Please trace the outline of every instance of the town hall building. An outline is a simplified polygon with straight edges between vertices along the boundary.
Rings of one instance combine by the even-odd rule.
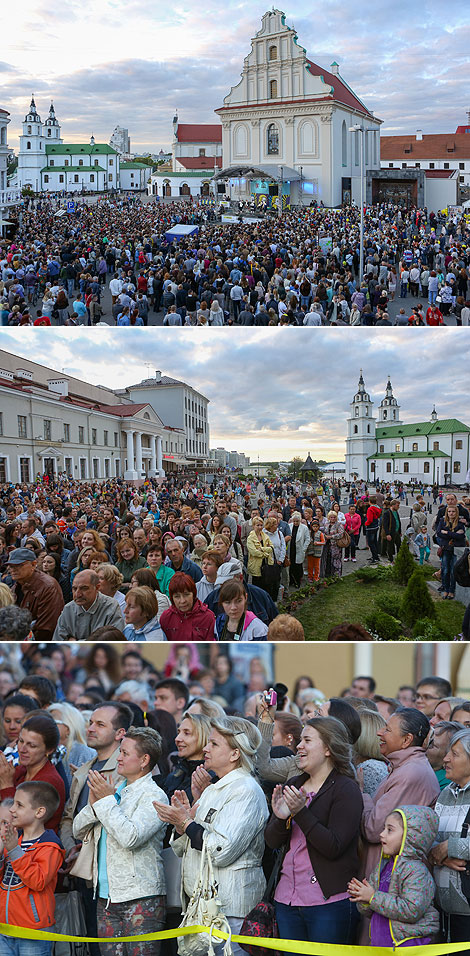
[[[470,427],[457,419],[440,419],[434,406],[429,421],[406,424],[401,420],[400,409],[389,378],[384,396],[378,408],[378,421],[373,414],[373,402],[365,387],[363,376],[361,371],[357,390],[351,403],[351,413],[348,419],[348,430],[346,442],[346,479],[359,478],[370,482],[381,481],[421,482],[444,485],[465,485],[470,467]]]

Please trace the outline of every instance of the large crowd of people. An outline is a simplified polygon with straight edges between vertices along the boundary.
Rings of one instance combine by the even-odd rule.
[[[106,939],[193,925],[198,892],[203,897],[209,886],[200,875],[207,862],[217,900],[207,911],[210,925],[215,915],[235,934],[246,935],[251,913],[266,896],[268,881],[281,939],[390,947],[466,941],[470,938],[470,906],[466,869],[470,855],[468,831],[470,771],[470,700],[454,696],[448,679],[437,675],[423,676],[416,685],[401,685],[393,698],[380,694],[373,676],[361,675],[328,699],[308,675],[298,675],[294,688],[270,683],[262,658],[255,657],[235,674],[229,648],[199,649],[193,644],[173,646],[160,672],[146,659],[143,644],[118,653],[111,644],[98,643],[88,647],[77,645],[3,645],[0,666],[0,839],[1,845],[0,916],[3,924],[60,932],[63,924],[56,897],[78,890],[79,906],[68,932],[83,918],[88,936],[101,938],[89,947],[94,956],[151,956],[176,953],[173,940],[114,943]],[[27,954],[22,942],[0,935],[1,953]],[[28,953],[49,956],[51,943],[27,939]],[[207,941],[194,937],[189,950],[195,954],[207,952]],[[179,938],[179,953],[187,953],[184,937]],[[233,953],[241,955],[240,945],[233,940]]]
[[[366,486],[364,482],[350,483],[328,480],[316,485],[280,478],[265,483],[222,477],[209,485],[200,480],[169,479],[165,484],[148,482],[139,490],[115,479],[102,484],[76,483],[64,476],[52,481],[46,479],[27,485],[0,488],[0,636],[2,640],[77,641],[98,639],[136,641],[240,641],[304,639],[302,624],[291,617],[276,622],[279,602],[305,580],[313,582],[342,575],[348,562],[355,563],[361,535],[371,563],[393,563],[400,547],[405,489],[401,484]],[[454,569],[457,557],[463,554],[470,534],[470,498],[430,486],[414,489],[406,535],[417,562],[427,561],[432,549],[441,579],[440,588],[443,598],[454,599],[456,584]],[[470,611],[466,613],[462,633],[468,639]],[[431,499],[438,507],[432,520]]]
[[[126,197],[77,203],[74,213],[63,215],[55,197],[44,197],[28,204],[13,241],[0,240],[0,318],[3,326],[147,325],[152,314],[160,314],[165,326],[206,326],[425,325],[446,325],[449,314],[456,325],[470,324],[470,227],[466,215],[437,216],[433,211],[401,208],[385,203],[365,208],[363,274],[360,270],[360,212],[354,205],[332,210],[316,205],[275,217],[267,215],[254,221],[222,222],[198,204],[175,201],[164,204]],[[166,233],[176,223],[198,225],[198,236],[178,241],[167,240]],[[389,303],[399,299],[402,306],[396,316],[388,314]],[[413,296],[411,309],[405,309],[406,297]],[[106,320],[102,319],[106,291]]]

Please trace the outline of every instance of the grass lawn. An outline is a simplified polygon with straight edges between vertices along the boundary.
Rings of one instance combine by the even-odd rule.
[[[390,574],[384,580],[362,583],[353,575],[348,575],[332,585],[316,594],[295,611],[295,617],[299,619],[304,627],[306,639],[313,641],[325,641],[331,628],[346,621],[363,625],[368,615],[377,610],[387,610],[383,600],[390,600],[391,605],[402,599],[405,589],[394,581]],[[443,601],[433,592],[432,597],[436,607],[436,623],[446,636],[445,640],[450,640],[461,631],[463,617],[465,608],[459,601]]]

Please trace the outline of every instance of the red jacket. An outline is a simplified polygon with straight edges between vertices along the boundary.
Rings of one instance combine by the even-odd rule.
[[[189,615],[182,614],[173,606],[162,613],[160,620],[160,625],[168,641],[211,641],[215,640],[214,632],[215,616],[211,610],[197,598]]]
[[[18,846],[0,856],[0,922],[25,928],[46,929],[55,924],[55,901],[54,892],[56,885],[58,871],[64,860],[65,852],[57,835],[51,830],[45,830],[37,842],[23,852],[21,846],[23,837],[20,836]],[[7,885],[4,880],[6,863],[10,862],[15,874],[21,881],[15,885]]]
[[[359,533],[361,528],[361,516],[356,512],[353,516],[348,512],[345,516],[345,520],[346,528],[349,532],[355,535]]]
[[[370,504],[367,510],[365,525],[367,527],[377,522],[377,524],[381,514],[381,509],[376,505]]]
[[[52,763],[48,760],[32,779],[35,780],[52,784],[59,794],[60,801],[59,806],[56,812],[48,822],[49,829],[57,831],[59,827],[64,809],[65,803],[65,786],[62,778]],[[15,768],[14,785],[11,787],[4,788],[0,790],[0,801],[9,797],[13,798],[17,787],[25,781],[26,773],[26,768],[20,765]]]

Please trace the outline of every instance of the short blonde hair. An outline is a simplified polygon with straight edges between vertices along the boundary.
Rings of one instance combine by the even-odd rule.
[[[279,614],[269,625],[267,639],[274,641],[305,641],[305,636],[304,629],[300,621],[288,614]]]
[[[264,521],[264,528],[268,531],[276,531],[278,527],[278,523],[276,518],[272,515],[268,515]]]
[[[238,767],[251,773],[254,767],[255,758],[262,740],[261,734],[257,727],[245,718],[228,716],[222,719],[211,719],[211,726],[226,739],[227,743],[232,750],[238,749],[240,756],[239,755]]]
[[[154,591],[149,586],[139,586],[133,588],[127,592],[125,600],[126,600],[126,606],[129,602],[129,598],[132,597],[145,616],[150,620],[158,614],[158,602]]]
[[[380,713],[367,709],[359,711],[361,726],[361,733],[353,748],[354,758],[373,759],[383,761],[384,758],[380,751],[379,740],[377,736],[378,731],[384,727],[387,723],[384,717]]]
[[[0,583],[0,607],[2,608],[10,606],[14,604],[14,599],[11,591],[9,587],[4,583]]]
[[[103,574],[103,576],[108,583],[117,590],[122,584],[124,579],[122,574],[118,571],[117,567],[109,563],[102,563],[99,568],[99,572]]]

